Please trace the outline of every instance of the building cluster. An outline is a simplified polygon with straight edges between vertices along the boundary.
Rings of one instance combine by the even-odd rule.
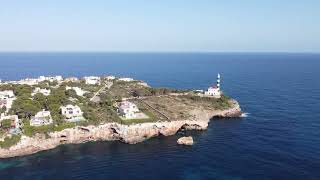
[[[60,107],[61,114],[66,118],[64,120],[67,122],[76,122],[85,120],[83,116],[83,112],[81,110],[79,106],[75,105],[75,106],[70,104],[69,105],[63,106]],[[53,123],[53,120],[50,111],[43,110],[39,112],[34,115],[36,116],[31,117],[30,124],[30,126],[38,126],[49,125]]]
[[[11,81],[1,82],[1,84],[16,84],[25,85],[29,85],[31,86],[36,85],[42,82],[47,81],[52,82],[57,81],[55,82],[61,83],[63,81],[63,77],[61,76],[47,76],[49,77],[43,76],[41,76],[37,78],[28,78],[17,81]]]
[[[49,77],[44,76],[40,76],[38,79],[40,83],[41,82],[45,81],[54,82],[55,81],[59,83],[63,81],[63,77],[61,76],[47,76]]]
[[[84,79],[86,84],[93,85],[100,85],[101,83],[101,78],[97,76],[87,76],[82,78]]]
[[[2,120],[11,120],[11,125],[10,132],[14,133],[21,132],[22,122],[17,115],[9,115],[9,112],[16,97],[12,90],[7,90],[3,91],[0,91],[0,106],[1,110],[0,119],[0,125]],[[52,82],[57,82],[59,86],[62,82],[69,83],[69,82],[76,83],[82,82],[76,77],[72,77],[64,78],[61,76],[40,76],[37,78],[29,78],[23,79],[16,81],[4,81],[4,82],[0,80],[0,84],[11,84],[28,85],[33,86],[45,81]],[[83,113],[80,107],[76,105],[68,105],[60,107],[60,112],[65,118],[64,120],[68,122],[75,122],[84,120]],[[124,101],[119,104],[118,111],[121,117],[126,119],[130,119],[137,118],[140,112],[138,108],[134,103],[128,101]],[[53,124],[53,119],[50,111],[44,109],[36,113],[30,120],[30,126],[41,126]],[[84,83],[88,85],[101,85],[101,81],[111,81],[116,80],[129,82],[134,80],[131,78],[117,78],[114,76],[109,75],[101,78],[98,76],[89,76],[83,77]],[[47,88],[34,87],[31,95],[33,96],[39,93],[45,96],[49,96],[51,93],[51,89]],[[74,90],[78,96],[84,96],[84,94],[89,92],[84,90],[79,87],[70,86],[66,86],[66,90]]]
[[[40,76],[37,78],[29,78],[23,79],[16,81],[1,81],[1,78],[0,80],[0,84],[13,84],[28,85],[32,86],[37,85],[42,82],[46,81],[51,82],[56,82],[59,84],[63,82],[70,82],[79,83],[80,81],[81,80],[76,77],[70,77],[64,78],[61,76]],[[102,80],[101,77],[97,76],[87,76],[83,77],[85,84],[92,85],[100,85]],[[117,79],[117,77],[110,75],[103,77],[103,80],[111,81],[116,79],[118,80],[127,82],[134,81],[134,79],[125,77],[119,78]]]
[[[16,98],[14,92],[11,90],[7,90],[3,91],[0,91],[0,106],[1,110],[0,117],[0,123],[5,120],[10,120],[11,124],[10,129],[9,131],[14,134],[17,134],[21,132],[20,127],[21,129],[22,123],[20,119],[19,119],[17,115],[10,115],[8,114],[10,109],[11,109],[13,102]],[[1,111],[4,110],[6,111]]]

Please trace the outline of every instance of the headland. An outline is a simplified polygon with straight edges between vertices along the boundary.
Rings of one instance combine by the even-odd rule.
[[[34,79],[26,79],[18,81],[5,81],[0,84],[1,127],[0,136],[0,158],[6,158],[27,155],[46,150],[52,149],[62,144],[74,144],[92,141],[113,141],[118,140],[130,144],[135,144],[159,135],[168,136],[173,135],[182,130],[206,130],[209,122],[212,118],[225,118],[240,117],[242,113],[239,103],[235,100],[225,95],[220,89],[220,75],[218,75],[217,86],[208,87],[208,91],[180,90],[165,88],[153,88],[143,81],[126,78],[120,78],[112,76],[91,76],[80,78],[74,77],[64,78],[60,76],[46,77],[42,76]]]

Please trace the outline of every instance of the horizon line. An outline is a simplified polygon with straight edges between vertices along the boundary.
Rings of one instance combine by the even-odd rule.
[[[320,54],[320,52],[314,51],[1,51],[0,49],[0,53],[50,53],[98,53],[108,53],[113,54],[111,53],[118,54],[154,54],[168,53],[176,54],[174,53],[189,54],[216,54],[228,54],[226,53],[235,54]]]

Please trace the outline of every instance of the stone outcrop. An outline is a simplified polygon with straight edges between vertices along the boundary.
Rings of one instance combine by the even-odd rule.
[[[194,141],[193,143],[193,138],[190,136],[186,137],[182,137],[177,140],[177,143],[181,145],[193,145]]]
[[[97,126],[88,126],[84,127],[80,126],[63,130],[58,132],[51,132],[46,136],[42,134],[38,134],[32,137],[22,136],[21,140],[15,145],[7,149],[0,148],[0,158],[5,158],[26,155],[32,154],[40,151],[52,149],[62,144],[71,144],[82,143],[90,141],[111,141],[118,140],[130,144],[136,144],[152,137],[159,136],[159,135],[168,136],[176,134],[180,130],[206,130],[209,122],[212,117],[239,117],[241,114],[241,110],[237,102],[235,100],[233,108],[227,110],[211,112],[204,111],[197,109],[191,112],[190,113],[192,118],[186,120],[157,122],[128,125],[124,125],[116,123],[108,123]]]

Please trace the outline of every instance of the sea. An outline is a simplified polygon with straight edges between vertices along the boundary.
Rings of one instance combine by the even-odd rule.
[[[115,179],[190,180],[211,179],[234,180],[265,180],[269,179],[290,180],[320,180],[320,54],[296,53],[0,53],[0,79],[5,80],[16,80],[29,77],[37,77],[41,75],[59,75],[80,77],[90,75],[113,75],[144,80],[150,85],[156,87],[165,87],[181,89],[205,89],[215,83],[217,74],[221,73],[221,87],[224,93],[239,101],[245,116],[240,118],[230,119],[213,119],[206,131],[193,131],[181,133],[168,137],[156,137],[144,142],[134,145],[130,145],[120,142],[91,142],[83,144],[63,145],[54,149],[27,156],[0,160],[0,179],[52,180],[61,179]],[[178,138],[187,135],[193,136],[195,142],[194,146],[183,146],[176,143]]]

